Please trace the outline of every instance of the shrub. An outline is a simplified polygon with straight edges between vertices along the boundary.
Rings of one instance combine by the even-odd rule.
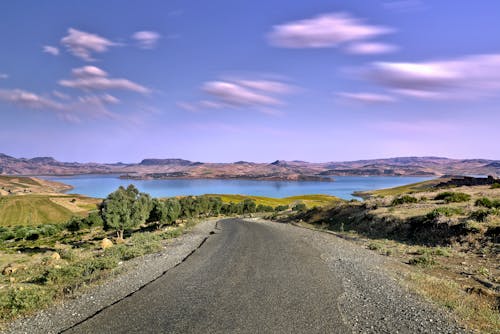
[[[493,183],[490,188],[493,189],[500,189],[500,183]]]
[[[427,254],[420,256],[410,259],[409,262],[410,265],[416,265],[424,267],[428,267],[433,265],[436,263],[434,259],[430,256]]]
[[[27,288],[21,287],[19,288],[13,288],[8,291],[4,297],[5,298],[0,299],[0,308],[1,308],[8,312],[13,316],[18,314],[24,312],[35,310],[40,308],[46,305],[51,301],[53,297],[49,291],[40,287],[31,287]]]
[[[297,211],[301,212],[306,211],[307,208],[305,204],[303,203],[298,203],[293,206],[292,211]]]
[[[9,228],[5,227],[0,227],[0,240],[6,241],[4,240],[10,240],[15,238],[15,234],[13,230]]]
[[[418,201],[418,199],[412,196],[408,195],[404,195],[394,199],[391,203],[392,207],[393,206],[410,203],[417,203]]]
[[[426,215],[427,218],[432,220],[442,216],[450,217],[456,214],[456,215],[460,215],[464,213],[463,209],[459,208],[445,207],[442,207],[434,209]]]
[[[481,210],[477,210],[470,213],[469,218],[474,220],[478,222],[485,222],[488,217],[490,213],[488,210],[480,209]]]
[[[482,206],[488,208],[500,208],[500,201],[498,200],[492,200],[486,197],[482,197],[482,198],[477,199],[475,203],[476,206]]]
[[[374,242],[370,242],[372,243],[369,243],[367,247],[369,248],[367,249],[374,250],[378,250],[382,249],[382,245],[380,243]]]
[[[289,208],[288,205],[280,205],[276,206],[274,210],[277,212],[279,212],[287,210]]]
[[[74,216],[65,224],[66,229],[71,232],[76,232],[82,230],[80,229],[88,228],[88,226],[86,222],[83,218]]]
[[[177,237],[181,235],[182,235],[183,232],[181,228],[173,228],[175,229],[170,229],[160,234],[160,237],[163,239],[168,239]]]
[[[437,200],[442,200],[447,203],[456,202],[465,202],[471,199],[471,195],[459,192],[442,192],[437,195],[434,199]]]
[[[257,212],[270,212],[274,211],[273,207],[268,205],[259,204],[256,209]]]

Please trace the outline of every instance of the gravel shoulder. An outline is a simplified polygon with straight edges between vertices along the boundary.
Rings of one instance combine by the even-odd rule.
[[[226,238],[230,249],[238,249],[244,246],[240,253],[246,255],[232,259],[225,246],[217,246],[220,230],[204,244],[211,232],[216,230],[216,220],[206,221],[195,226],[191,232],[171,241],[162,252],[145,256],[124,263],[120,274],[81,296],[64,302],[30,317],[17,320],[4,333],[57,333],[73,328],[73,332],[80,332],[85,326],[72,327],[77,324],[91,324],[99,318],[107,318],[104,314],[116,312],[135,300],[160,287],[167,293],[168,285],[179,285],[172,288],[181,297],[190,291],[200,300],[211,304],[219,296],[210,284],[221,285],[219,293],[229,294],[228,301],[238,301],[240,296],[217,281],[233,277],[244,287],[252,283],[244,280],[253,275],[277,279],[283,274],[279,270],[282,261],[293,264],[292,272],[304,283],[311,284],[312,291],[324,290],[327,305],[317,305],[321,297],[314,297],[309,309],[304,309],[300,298],[292,298],[294,291],[289,289],[287,284],[293,287],[293,282],[282,281],[283,289],[270,283],[283,297],[290,295],[286,302],[292,307],[294,316],[279,325],[283,328],[297,320],[296,332],[302,323],[298,320],[308,312],[316,315],[315,307],[326,317],[334,317],[337,328],[337,332],[368,333],[468,333],[447,312],[427,302],[401,285],[392,273],[399,268],[392,259],[371,252],[337,236],[287,224],[275,223],[258,219],[246,219],[250,224],[244,234],[234,229],[235,237]],[[240,305],[247,311],[240,314],[238,307],[219,310],[194,303],[200,311],[209,312],[213,327],[211,332],[218,332],[216,325],[227,317],[228,322],[245,333],[245,324],[262,309],[270,305],[260,303],[268,296],[252,291],[248,303]],[[213,276],[213,280],[203,280],[197,276],[186,276],[185,280],[169,280],[163,274],[182,277],[185,270],[197,270]],[[244,236],[256,233],[251,224],[263,225],[260,232],[246,240]],[[317,276],[312,273],[304,273],[304,267],[318,268]],[[180,266],[175,267],[202,245],[201,251],[196,253]],[[169,311],[180,312],[179,317],[185,316],[190,309],[176,310],[177,306]],[[205,258],[209,249],[217,250],[209,261]],[[219,272],[227,263],[231,263],[224,275]],[[330,274],[321,277],[324,264]],[[272,321],[278,319],[271,313],[264,314]],[[258,301],[259,307],[252,309],[254,299]],[[330,289],[335,298],[326,297]],[[146,298],[143,302],[145,308],[150,301]],[[187,283],[189,290],[180,289]],[[311,328],[310,332],[325,332]],[[162,281],[172,282],[164,287]],[[310,281],[311,277],[316,277],[318,281]],[[211,261],[220,262],[219,267]],[[265,268],[270,271],[258,273]],[[159,312],[164,316],[171,313]],[[145,317],[152,317],[146,312]],[[279,257],[286,255],[292,258]],[[193,322],[187,321],[190,327]],[[125,298],[133,294],[133,298]],[[308,261],[306,266],[302,261]]]
[[[31,334],[38,333],[59,333],[79,323],[128,296],[161,276],[167,271],[180,263],[202,244],[215,229],[217,220],[212,219],[200,223],[193,227],[188,233],[176,238],[167,241],[163,251],[123,262],[116,276],[106,280],[103,284],[93,287],[81,295],[73,299],[67,299],[59,304],[28,317],[18,319],[9,325],[2,333],[18,334],[23,333]]]
[[[466,329],[455,321],[449,313],[444,310],[425,301],[419,296],[404,287],[395,279],[394,270],[402,270],[400,264],[390,258],[377,254],[352,243],[335,235],[288,224],[273,223],[255,218],[256,223],[269,225],[283,233],[292,233],[297,238],[297,242],[305,242],[315,249],[320,257],[342,283],[344,292],[338,300],[338,307],[342,315],[343,322],[351,328],[353,333],[469,333]]]

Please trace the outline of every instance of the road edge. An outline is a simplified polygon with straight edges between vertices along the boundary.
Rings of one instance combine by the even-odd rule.
[[[199,223],[187,233],[167,243],[162,251],[150,254],[124,262],[119,273],[73,299],[67,299],[46,309],[29,316],[19,318],[8,324],[0,333],[4,334],[35,333],[62,333],[93,317],[113,305],[132,295],[158,279],[171,270],[185,261],[202,246],[217,227],[217,222],[221,219],[211,219]]]

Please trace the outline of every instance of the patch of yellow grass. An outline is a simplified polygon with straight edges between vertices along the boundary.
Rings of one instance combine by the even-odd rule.
[[[412,273],[407,276],[406,281],[410,287],[436,303],[447,308],[453,312],[461,322],[473,328],[485,333],[500,333],[500,313],[495,308],[494,302],[489,298],[481,295],[468,293],[457,283],[448,279],[439,278],[423,273]]]
[[[239,195],[214,194],[210,194],[206,196],[220,197],[224,203],[228,203],[233,202],[237,203],[242,201],[246,199],[251,199],[255,201],[258,206],[260,204],[265,205],[269,205],[275,207],[279,205],[292,205],[298,203],[304,203],[307,207],[322,206],[334,203],[342,200],[337,197],[328,195],[304,195],[281,198],[274,198],[261,196]]]

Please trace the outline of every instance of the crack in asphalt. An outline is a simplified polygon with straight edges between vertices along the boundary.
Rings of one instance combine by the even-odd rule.
[[[134,295],[135,294],[148,286],[158,280],[165,275],[170,271],[183,263],[199,249],[203,246],[210,236],[216,234],[213,230],[209,232],[209,236],[205,237],[198,246],[194,249],[179,262],[172,267],[162,272],[160,275],[131,292],[125,296],[115,301],[114,302],[103,307],[89,316],[66,328],[58,332],[58,334],[61,334],[66,332],[93,318],[102,312],[111,307]],[[222,230],[218,226],[218,222],[217,220],[215,227],[216,230]]]

